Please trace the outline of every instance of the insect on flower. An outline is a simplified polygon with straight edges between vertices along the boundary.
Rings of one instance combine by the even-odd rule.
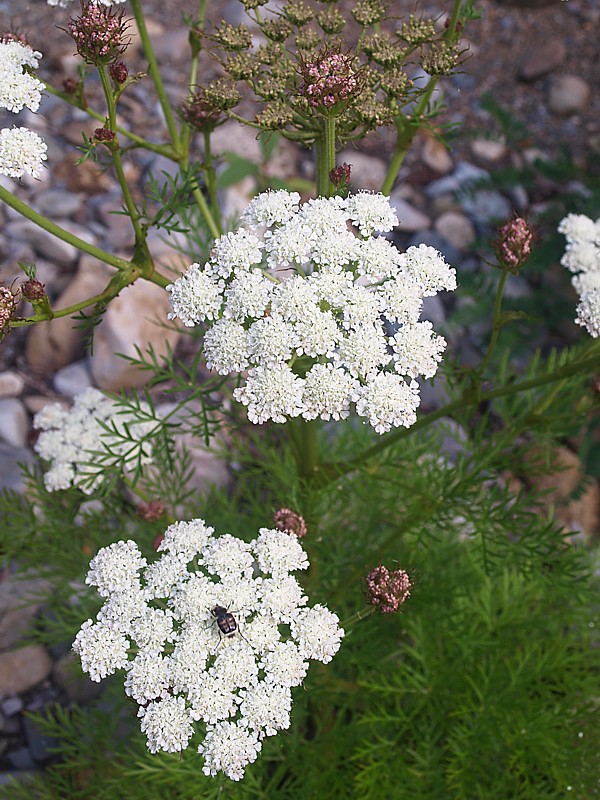
[[[218,605],[211,610],[211,614],[215,617],[216,622],[220,632],[227,637],[232,637],[238,629],[237,621],[232,613],[222,606]]]

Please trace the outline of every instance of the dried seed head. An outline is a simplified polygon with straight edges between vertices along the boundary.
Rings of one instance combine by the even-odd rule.
[[[396,34],[412,47],[414,47],[426,42],[433,40],[435,36],[435,25],[434,20],[420,18],[412,13],[407,20],[403,22],[402,27]]]
[[[117,85],[124,84],[128,77],[129,73],[127,66],[121,61],[117,61],[109,65],[108,71],[110,76]]]
[[[395,41],[386,33],[375,33],[365,38],[363,45],[363,49],[372,61],[384,67],[388,68],[396,66],[402,63],[406,57],[406,52],[399,42]]]
[[[274,42],[283,42],[288,38],[292,31],[292,25],[284,16],[267,20],[261,24],[261,30],[268,39]]]
[[[227,51],[241,51],[248,50],[252,45],[252,35],[249,29],[244,24],[234,26],[223,20],[212,38],[221,45],[222,48]]]
[[[358,24],[364,27],[371,26],[382,20],[385,16],[386,12],[385,6],[381,0],[359,0],[354,5],[351,11],[352,16]]]
[[[283,13],[292,25],[299,27],[301,27],[310,21],[314,18],[314,12],[309,6],[305,4],[303,0],[289,0],[283,8]]]
[[[114,140],[115,136],[114,131],[104,127],[95,129],[94,133],[94,137],[97,141],[102,142],[110,142]]]
[[[78,53],[87,64],[98,65],[106,65],[113,61],[124,52],[132,39],[127,34],[128,22],[123,19],[124,15],[123,11],[112,12],[109,7],[97,5],[91,0],[81,0],[81,16],[69,20],[67,31],[75,41]]]
[[[146,521],[151,522],[156,521],[162,517],[166,510],[166,506],[159,500],[155,499],[137,506],[137,514]]]
[[[401,569],[391,571],[381,564],[366,576],[366,589],[365,596],[368,603],[377,607],[382,614],[395,613],[409,596],[412,586],[408,573]]]
[[[212,101],[207,98],[205,88],[200,87],[192,98],[179,108],[179,112],[182,118],[193,128],[199,131],[206,132],[211,132],[223,119],[221,110]]]
[[[62,83],[63,89],[65,93],[73,95],[77,93],[78,87],[78,82],[71,78],[65,78]]]
[[[282,101],[273,101],[262,111],[256,115],[256,122],[262,127],[267,130],[283,130],[287,125],[291,123],[293,116],[291,109],[288,104]]]
[[[338,9],[332,7],[317,13],[317,20],[320,26],[326,34],[331,35],[338,34],[344,29],[346,22]]]
[[[237,105],[241,100],[241,94],[233,83],[229,81],[219,79],[208,84],[204,90],[205,99],[216,109],[221,111],[225,111]]]
[[[35,279],[30,279],[23,282],[20,286],[22,297],[26,300],[30,302],[39,300],[46,296],[45,285]]]
[[[274,524],[277,529],[294,535],[300,538],[304,537],[307,533],[307,527],[304,518],[297,512],[288,508],[280,508],[274,514]]]
[[[455,43],[448,42],[442,42],[431,45],[428,52],[424,53],[421,59],[421,66],[430,76],[441,75],[447,75],[451,73],[457,65],[459,61],[461,53]]]
[[[500,228],[498,237],[494,244],[497,256],[501,266],[512,272],[516,272],[523,266],[530,255],[533,235],[525,219],[516,216]]]

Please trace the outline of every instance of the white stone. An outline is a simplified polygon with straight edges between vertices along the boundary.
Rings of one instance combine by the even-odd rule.
[[[548,100],[548,107],[551,112],[560,116],[565,116],[579,113],[584,111],[588,105],[591,93],[590,85],[582,78],[576,75],[565,74],[556,77],[551,83]]]
[[[16,397],[20,395],[24,389],[25,383],[22,377],[18,374],[10,370],[0,373],[0,398]]]
[[[53,381],[53,386],[56,391],[63,396],[72,398],[92,385],[91,377],[85,361],[78,361],[61,368],[55,375]]]
[[[490,162],[494,162],[498,161],[506,155],[507,149],[505,143],[501,141],[489,139],[476,139],[471,142],[471,149],[474,155],[483,160]]]
[[[117,298],[111,301],[100,325],[96,328],[93,354],[90,358],[89,363],[94,382],[100,389],[109,391],[142,386],[152,377],[152,373],[139,369],[117,355],[122,354],[137,358],[136,347],[145,353],[151,345],[158,360],[167,353],[167,345],[175,346],[179,333],[167,320],[167,315],[170,310],[169,296],[166,290],[140,278],[136,283],[123,289]]]
[[[475,238],[475,230],[473,225],[469,219],[462,213],[455,211],[447,211],[439,216],[436,220],[434,226],[435,230],[448,241],[451,245],[462,250],[466,250]]]
[[[29,420],[27,412],[22,402],[15,398],[5,398],[0,400],[0,435],[5,442],[15,447],[22,447],[26,445],[29,431]]]

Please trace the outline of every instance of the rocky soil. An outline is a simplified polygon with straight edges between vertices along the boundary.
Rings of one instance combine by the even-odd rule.
[[[596,0],[572,0],[532,9],[481,0],[482,20],[471,25],[468,36],[469,51],[461,72],[441,86],[450,109],[444,119],[461,126],[450,152],[431,135],[419,138],[392,194],[401,223],[397,236],[400,246],[424,242],[439,248],[462,275],[475,272],[482,266],[472,241],[491,236],[495,222],[506,219],[514,208],[535,215],[537,203],[522,186],[509,193],[487,190],[469,194],[467,187],[514,157],[492,117],[481,105],[486,91],[528,129],[518,157],[551,156],[568,144],[576,159],[584,152],[600,152],[600,93],[598,89],[600,7]],[[114,355],[152,344],[161,353],[168,342],[176,347],[179,333],[159,327],[169,307],[164,291],[140,281],[114,301],[97,330],[93,357],[84,350],[82,333],[68,318],[13,333],[0,345],[0,487],[24,490],[17,464],[32,462],[32,415],[50,401],[66,402],[90,384],[109,391],[140,386],[145,378]],[[0,786],[7,774],[26,774],[49,761],[49,744],[23,713],[53,702],[87,702],[98,688],[72,671],[72,657],[65,647],[52,652],[25,643],[22,637],[34,617],[43,613],[43,604],[37,600],[23,608],[23,597],[39,594],[45,586],[36,576],[17,576],[7,569],[0,581],[0,772]],[[120,208],[118,187],[112,175],[89,161],[74,169],[82,132],[90,133],[98,124],[47,95],[38,114],[0,117],[0,125],[24,124],[39,131],[49,144],[48,168],[41,181],[26,180],[20,185],[1,176],[2,185],[85,240],[129,256],[133,242],[127,219],[112,212]],[[20,275],[16,262],[35,262],[54,304],[60,308],[103,290],[111,271],[31,225],[9,209],[0,209],[0,281],[9,285]],[[68,12],[49,9],[43,0],[26,1],[0,0],[0,27],[25,31],[32,45],[43,51],[46,74],[58,82],[75,70],[72,44],[53,24],[64,25]],[[184,98],[186,29],[177,23],[182,13],[195,11],[196,0],[147,0],[151,31],[171,98]],[[566,447],[556,455],[564,469],[548,483],[548,502],[559,505],[566,529],[590,536],[598,526],[600,495],[593,482],[573,506],[570,495],[581,481],[581,465]],[[368,139],[360,151],[348,149],[339,158],[353,164],[353,186],[377,189],[385,173],[386,155],[393,143],[390,131]],[[159,110],[148,81],[141,81],[123,103],[122,122],[152,136],[162,125]],[[279,177],[312,174],[312,155],[283,142],[269,169]],[[252,132],[231,123],[218,130],[217,151],[236,150],[258,160],[258,145]],[[128,164],[130,182],[139,194],[149,172],[174,174],[172,165],[157,155],[134,152]],[[165,270],[181,270],[189,261],[173,245],[186,243],[152,236],[152,248]],[[467,364],[477,353],[479,333],[449,324],[445,334]],[[222,203],[231,215],[243,207],[253,186],[245,184],[223,192]],[[447,323],[451,305],[433,297],[425,314],[439,327]],[[219,481],[227,480],[227,470],[198,448],[198,467],[204,475],[216,472]],[[424,405],[431,408],[443,401],[443,383],[424,388]],[[423,3],[424,12],[438,15],[450,5],[442,1]],[[414,0],[395,0],[390,7],[399,15],[414,8]],[[525,279],[515,278],[513,292],[530,292]],[[239,4],[227,3],[223,13],[235,21]],[[140,71],[144,65],[138,51],[135,64]]]

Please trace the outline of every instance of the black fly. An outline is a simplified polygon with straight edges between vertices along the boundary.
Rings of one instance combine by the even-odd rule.
[[[211,614],[215,617],[216,622],[220,632],[221,633],[228,638],[233,636],[238,629],[237,621],[232,613],[222,606],[218,605],[211,610]]]

